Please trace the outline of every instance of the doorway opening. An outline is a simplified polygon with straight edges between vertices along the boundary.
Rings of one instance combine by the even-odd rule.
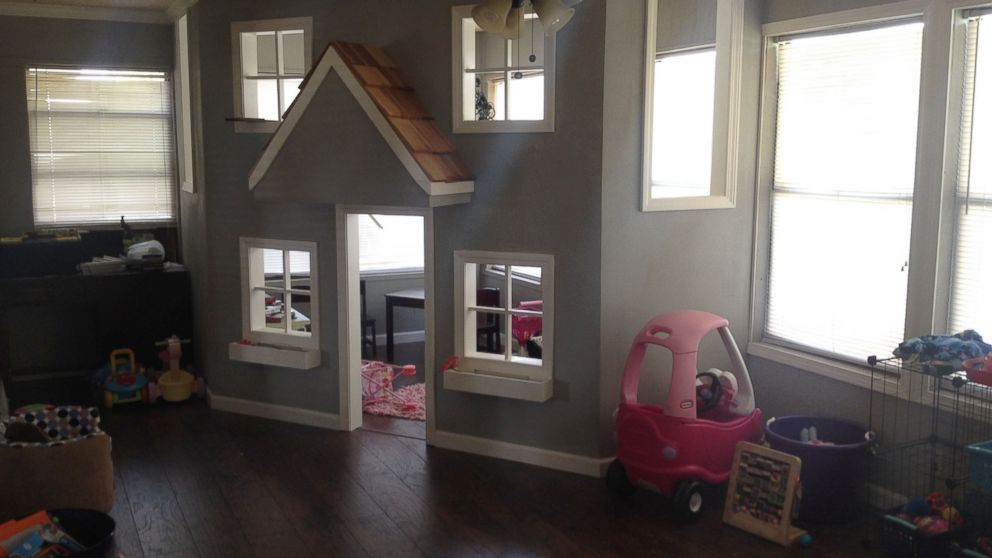
[[[344,213],[344,257],[348,297],[346,335],[348,347],[342,354],[347,357],[347,402],[342,391],[342,415],[347,429],[357,428],[416,439],[426,439],[430,386],[427,364],[433,360],[433,348],[429,332],[433,305],[429,303],[428,235],[430,215],[414,210],[392,210],[377,208],[347,208]]]

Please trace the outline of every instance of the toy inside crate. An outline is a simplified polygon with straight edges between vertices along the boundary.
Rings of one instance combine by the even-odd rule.
[[[874,436],[869,474],[868,505],[879,521],[868,527],[867,539],[878,537],[883,548],[891,554],[901,556],[948,556],[956,542],[975,541],[977,524],[987,522],[979,516],[969,520],[974,511],[969,480],[972,475],[969,445],[992,439],[992,388],[971,379],[963,372],[899,360],[870,358],[869,363],[872,368],[869,424]],[[946,518],[937,513],[918,515],[907,514],[905,508],[909,501],[938,497],[951,510]]]

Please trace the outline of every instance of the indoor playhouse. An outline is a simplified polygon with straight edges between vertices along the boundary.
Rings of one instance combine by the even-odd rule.
[[[617,458],[608,469],[607,482],[611,489],[622,494],[630,494],[639,486],[654,490],[672,498],[676,513],[685,518],[695,517],[704,509],[707,486],[726,482],[730,474],[737,443],[741,441],[760,442],[763,436],[762,412],[755,408],[752,385],[746,366],[725,318],[702,311],[680,310],[659,315],[648,322],[636,336],[627,358],[622,379],[622,398],[616,414]],[[663,406],[638,403],[638,387],[648,345],[656,345],[669,350],[672,355],[672,370],[668,396]],[[732,372],[713,369],[700,373],[696,371],[699,345],[704,336],[714,330],[718,332],[732,364]]]

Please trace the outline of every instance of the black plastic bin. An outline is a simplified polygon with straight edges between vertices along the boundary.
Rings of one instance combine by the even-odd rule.
[[[842,523],[855,519],[857,510],[864,500],[862,496],[866,478],[867,454],[870,438],[865,427],[846,420],[807,416],[790,416],[770,419],[765,425],[766,438],[773,449],[797,456],[802,460],[801,477],[803,495],[799,515],[800,520],[823,523]],[[818,439],[833,445],[818,445],[800,441],[800,434],[803,428],[815,427]]]
[[[104,557],[112,542],[116,525],[114,519],[101,511],[82,509],[57,509],[49,510],[49,514],[57,518],[63,530],[87,549],[72,555],[83,558],[100,558]]]

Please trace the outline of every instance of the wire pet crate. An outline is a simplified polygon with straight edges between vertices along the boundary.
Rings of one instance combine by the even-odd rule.
[[[870,356],[871,375],[869,411],[869,427],[873,434],[869,472],[868,503],[871,510],[883,514],[898,510],[912,498],[925,498],[933,492],[942,492],[949,503],[960,511],[987,507],[971,505],[985,496],[970,483],[970,454],[966,446],[992,439],[992,387],[969,381],[966,374],[938,366],[905,362],[897,358],[881,359]],[[944,550],[933,552],[920,550],[932,541],[921,540],[921,535],[912,532],[903,538],[912,548],[898,554],[916,556],[943,555]],[[976,514],[962,531],[971,533],[988,527],[989,514]],[[883,545],[887,525],[883,520]]]

